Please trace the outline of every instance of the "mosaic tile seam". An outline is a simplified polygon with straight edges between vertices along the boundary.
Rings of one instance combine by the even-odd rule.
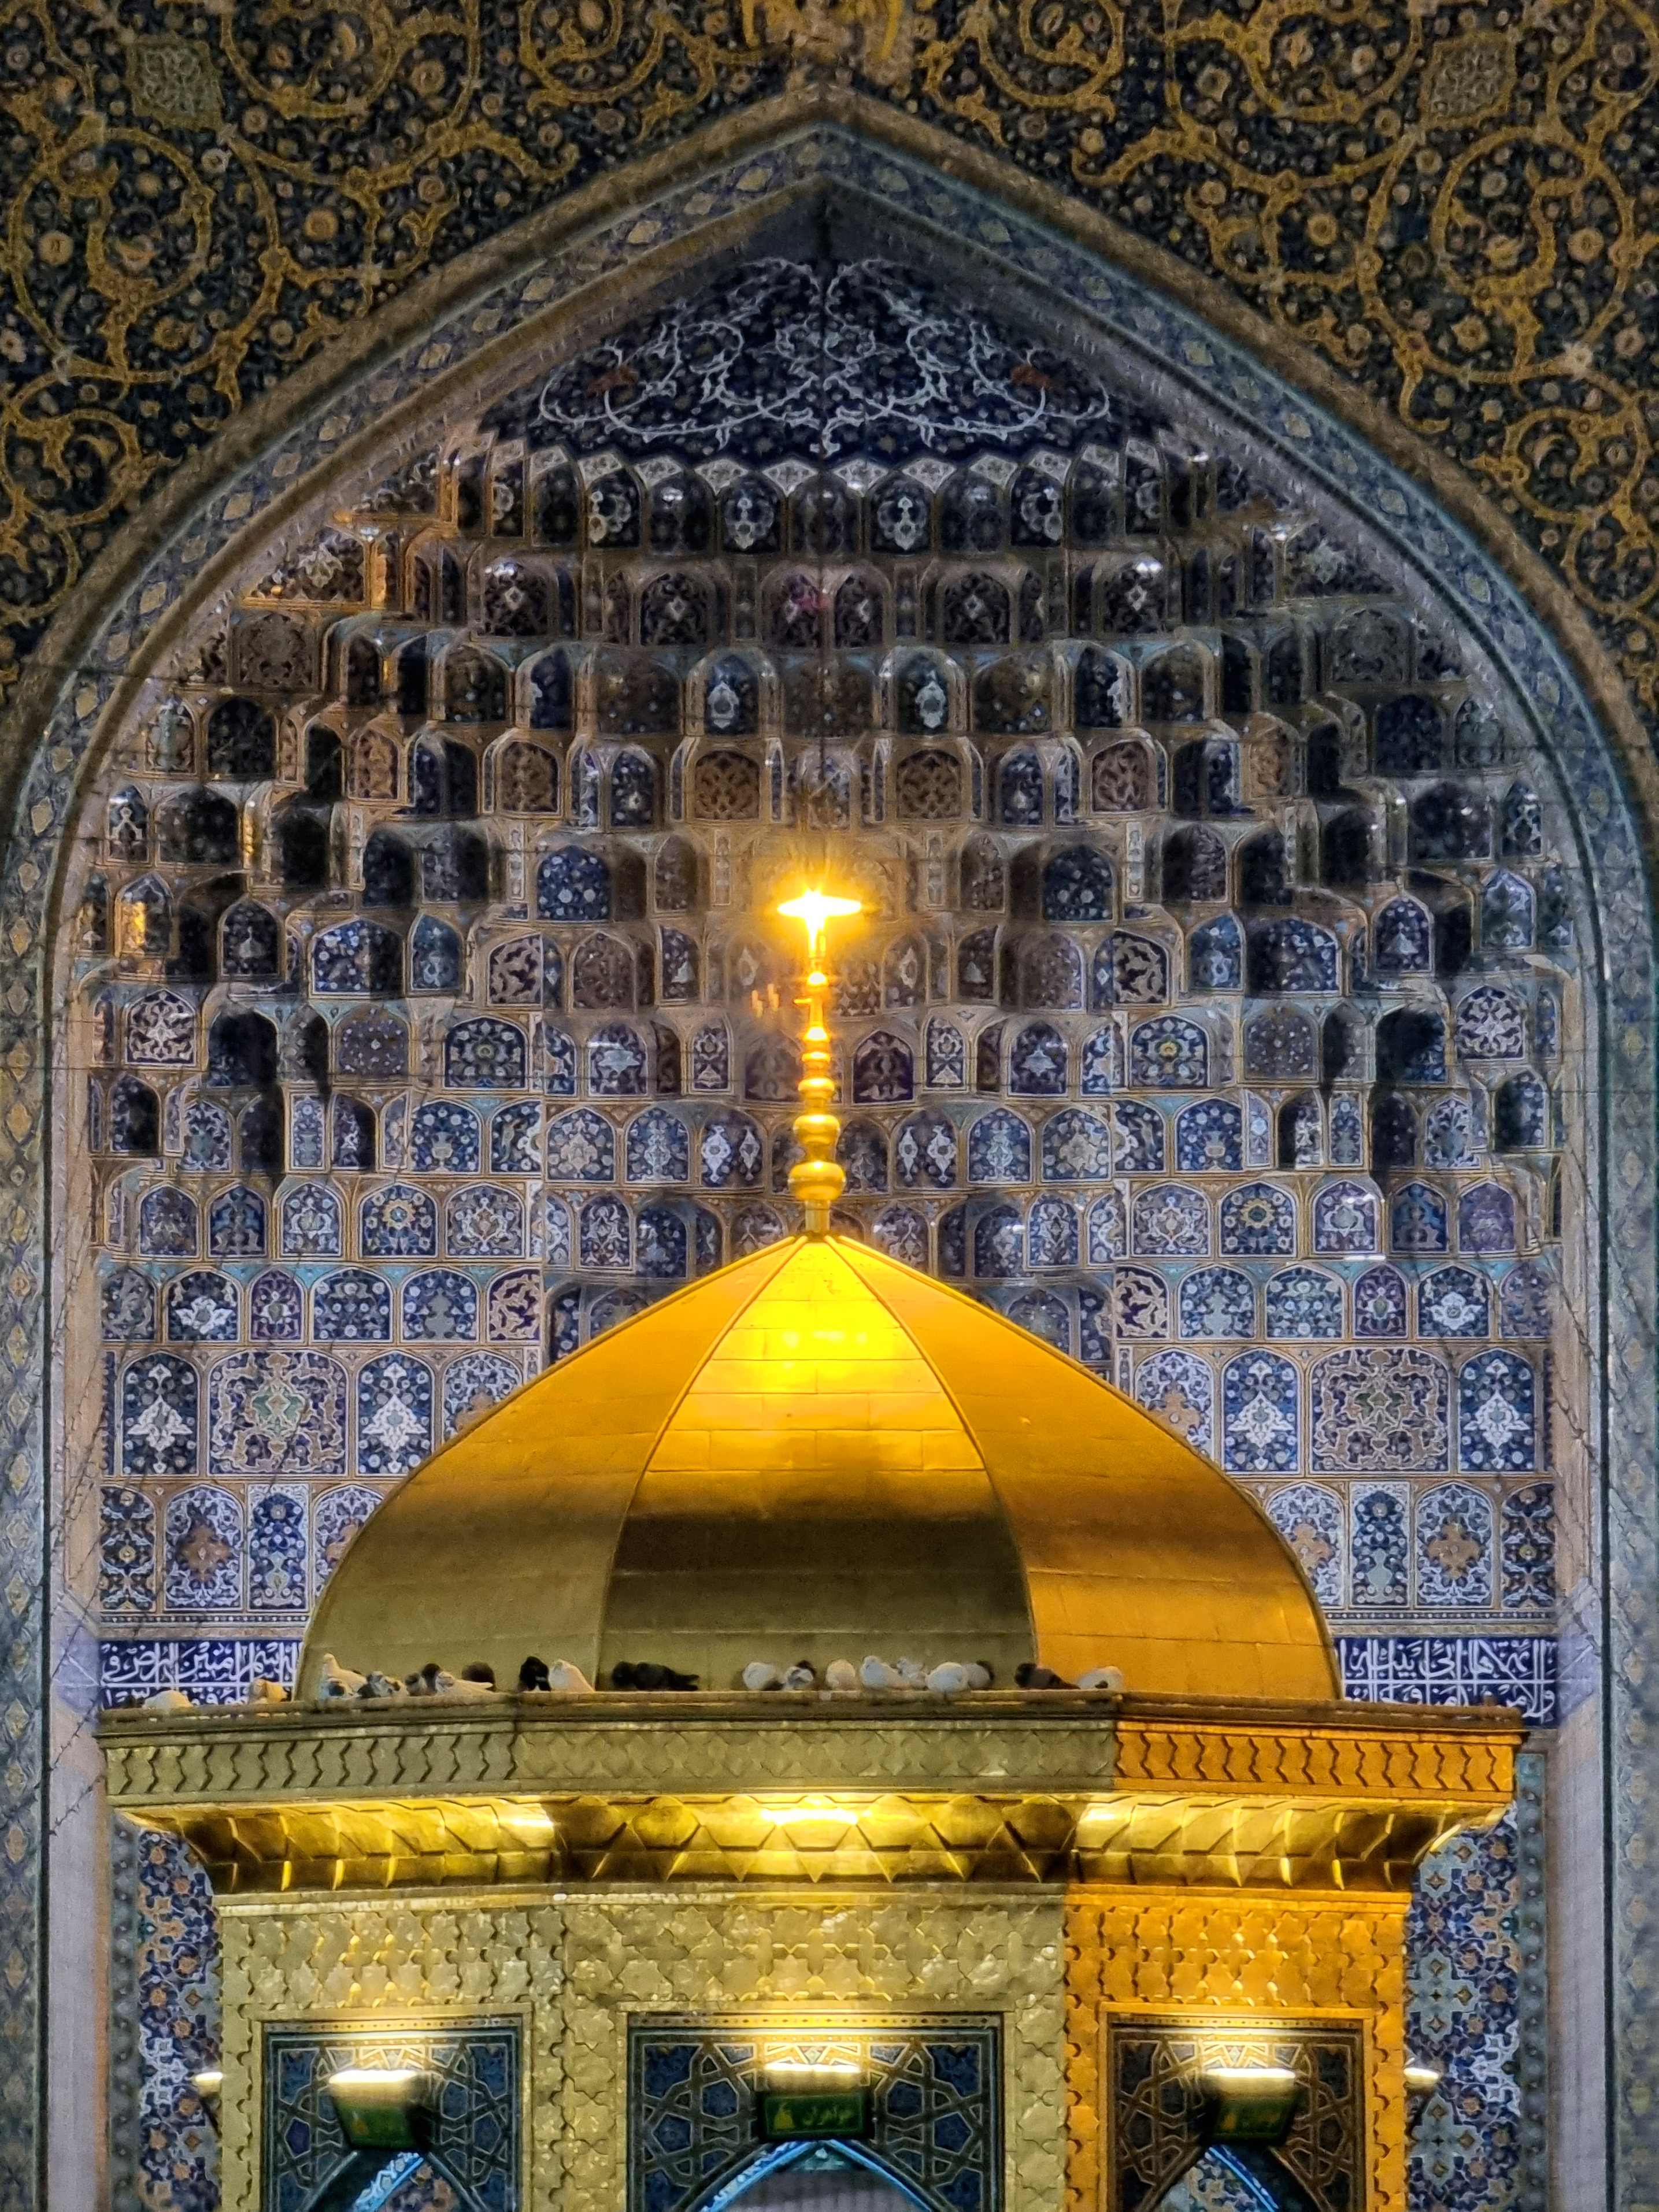
[[[117,1816],[111,1820],[112,1898],[109,2142],[112,2198],[124,2212],[216,2212],[220,2199],[216,2132],[192,2089],[191,2075],[217,2063],[220,2047],[220,1934],[205,1870],[175,1839],[143,1832]]]

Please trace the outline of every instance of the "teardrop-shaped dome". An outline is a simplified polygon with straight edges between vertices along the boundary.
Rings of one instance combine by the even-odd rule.
[[[1076,1363],[975,1301],[870,1249],[841,1238],[796,1238],[728,1267],[599,1339],[527,1385],[412,1474],[354,1539],[319,1604],[307,1643],[301,1686],[310,1692],[324,1651],[356,1669],[404,1674],[434,1658],[453,1669],[483,1660],[510,1686],[526,1654],[574,1660],[594,1680],[620,1660],[657,1660],[727,1689],[747,1662],[886,1656],[987,1661],[1003,1686],[1033,1657],[1065,1675],[1114,1664],[1133,1690],[1327,1699],[1340,1694],[1329,1641],[1299,1564],[1255,1502],[1166,1428]]]

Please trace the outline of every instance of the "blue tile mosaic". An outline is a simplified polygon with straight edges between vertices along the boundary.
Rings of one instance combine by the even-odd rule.
[[[890,2014],[862,2019],[855,2010],[817,2013],[805,2008],[781,2022],[776,2015],[674,2015],[629,2022],[627,2078],[630,2113],[627,2201],[630,2212],[682,2212],[712,2194],[717,2203],[745,2172],[757,2175],[755,2111],[767,2063],[787,2057],[817,2064],[836,2059],[857,2064],[870,2084],[871,2129],[860,2147],[878,2172],[888,2172],[928,2212],[998,2212],[1002,2201],[1001,2023],[999,2015]]]
[[[521,2200],[522,2021],[514,2016],[481,2015],[442,2025],[382,2017],[362,2027],[328,2029],[308,2024],[266,2024],[261,2060],[264,2095],[261,2134],[264,2151],[264,2202],[270,2212],[301,2212],[350,2154],[323,2084],[331,2074],[348,2067],[415,2068],[435,2080],[431,2162],[441,2178],[453,2183],[439,2200],[459,2201],[478,2212],[517,2212]]]

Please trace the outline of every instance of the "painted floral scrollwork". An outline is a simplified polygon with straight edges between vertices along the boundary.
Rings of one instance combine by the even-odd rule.
[[[1654,300],[1639,182],[1659,52],[1652,17],[1617,0],[1498,28],[1389,0],[1362,12],[1275,0],[1222,10],[1132,10],[1106,0],[742,0],[704,9],[668,0],[455,0],[434,9],[231,6],[188,21],[145,3],[108,18],[16,0],[0,27],[0,94],[12,147],[0,329],[6,386],[0,447],[0,683],[7,682],[101,545],[168,471],[312,354],[416,278],[608,167],[824,70],[1079,197],[1231,289],[1464,467],[1586,606],[1647,708],[1659,713],[1659,477],[1651,402]]]

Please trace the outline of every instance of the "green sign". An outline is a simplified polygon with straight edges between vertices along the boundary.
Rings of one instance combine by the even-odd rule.
[[[1208,2141],[1275,2146],[1282,2144],[1293,2124],[1301,2096],[1300,2084],[1291,2084],[1279,2091],[1224,2097],[1216,2100],[1207,2131]]]
[[[762,2091],[759,2101],[761,2132],[763,2139],[775,2142],[819,2138],[860,2139],[868,2134],[870,2123],[870,2093],[862,2087]]]
[[[390,2104],[347,2104],[336,2100],[336,2108],[345,2139],[354,2150],[404,2150],[420,2148],[411,2113],[404,2107]]]

